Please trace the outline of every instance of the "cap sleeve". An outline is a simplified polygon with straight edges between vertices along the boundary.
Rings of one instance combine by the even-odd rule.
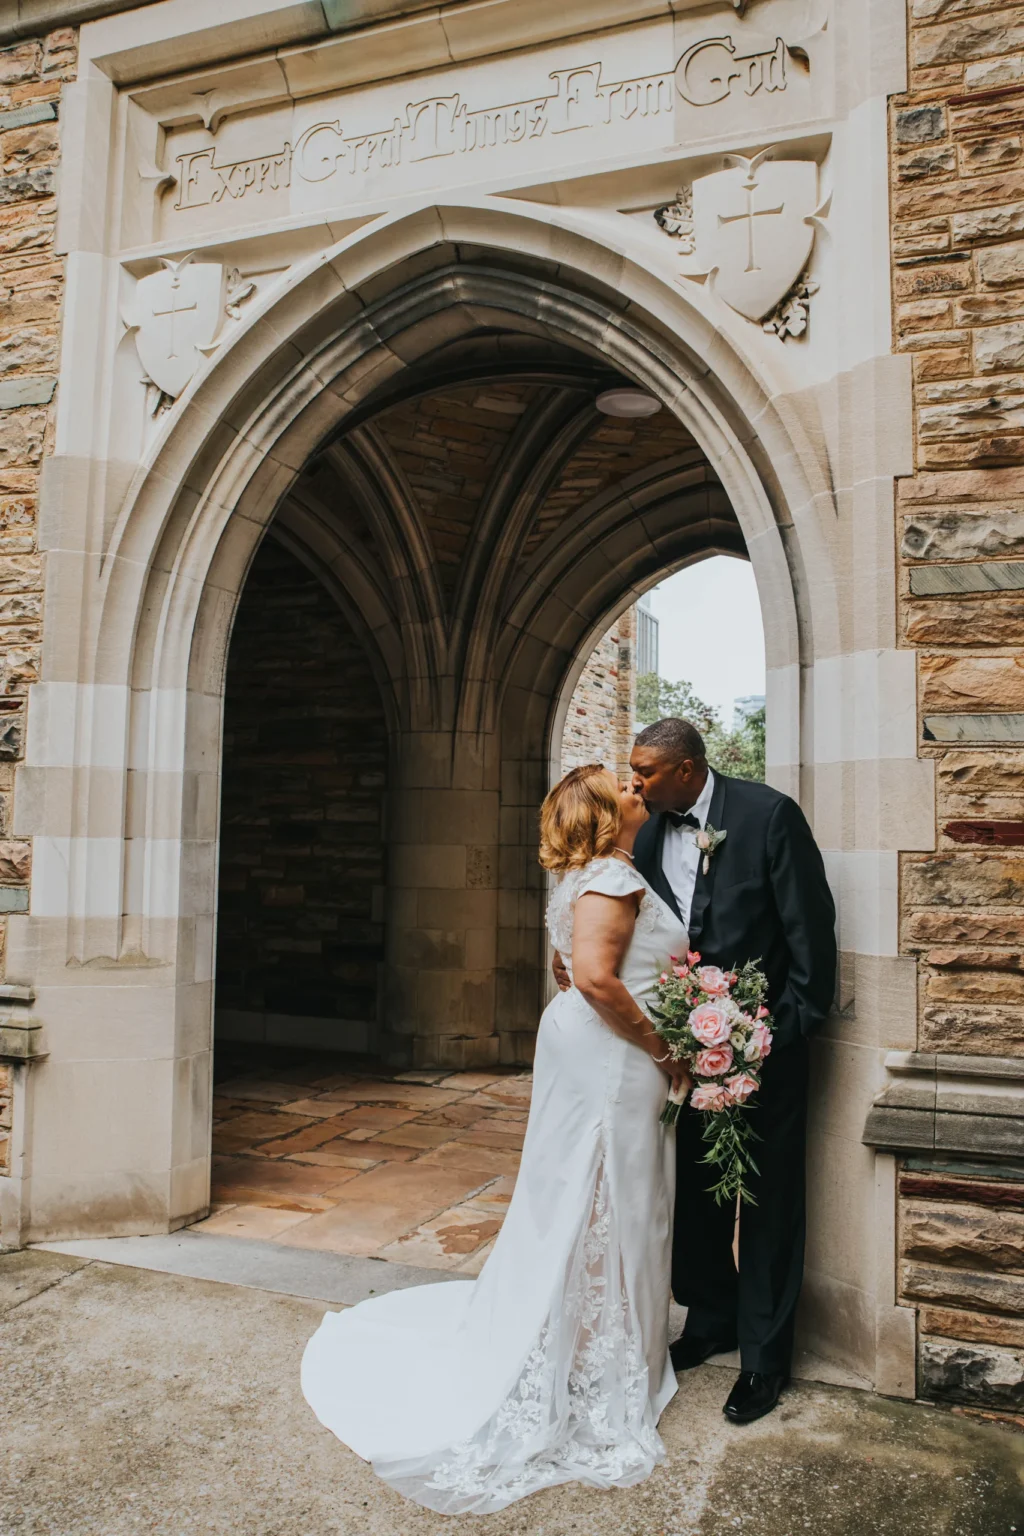
[[[575,895],[576,899],[588,891],[615,897],[623,897],[636,893],[643,893],[646,889],[644,880],[632,867],[616,859],[606,858],[592,861],[581,874]]]

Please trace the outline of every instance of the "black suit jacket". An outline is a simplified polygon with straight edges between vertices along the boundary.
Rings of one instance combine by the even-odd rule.
[[[757,959],[769,982],[768,1005],[774,1019],[776,1044],[781,1047],[811,1035],[822,1024],[834,1000],[837,956],[834,904],[820,852],[805,818],[795,800],[765,785],[716,774],[707,823],[729,834],[711,858],[707,876],[699,865],[689,920],[690,947],[700,951],[704,962],[729,969]],[[680,912],[661,863],[667,819],[657,813],[639,830],[634,849],[636,867],[685,923],[688,918]]]

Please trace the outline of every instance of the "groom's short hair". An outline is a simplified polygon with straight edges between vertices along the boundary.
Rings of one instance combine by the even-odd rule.
[[[699,764],[706,760],[706,752],[704,740],[695,726],[685,719],[668,717],[646,727],[635,737],[635,744],[641,747],[655,749],[679,761],[690,759]]]

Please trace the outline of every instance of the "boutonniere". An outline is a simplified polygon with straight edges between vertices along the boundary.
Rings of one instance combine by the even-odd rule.
[[[696,832],[696,843],[699,850],[704,853],[703,864],[703,875],[708,876],[711,857],[725,840],[727,836],[727,830],[717,830],[709,824]]]

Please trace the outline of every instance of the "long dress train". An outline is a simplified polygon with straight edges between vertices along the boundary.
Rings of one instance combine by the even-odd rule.
[[[543,1012],[538,1034],[533,1097],[515,1192],[494,1249],[476,1281],[450,1281],[393,1292],[339,1313],[328,1312],[302,1361],[302,1391],[320,1421],[404,1495],[442,1514],[493,1512],[538,1489],[575,1479],[601,1488],[639,1483],[665,1455],[656,1423],[677,1388],[667,1349],[674,1158],[670,1132],[659,1124],[667,1080],[644,1051],[612,1032],[575,989],[559,994]],[[670,954],[686,947],[686,929],[636,872],[615,859],[599,859],[561,879],[548,906],[548,928],[570,971],[574,904],[585,890],[617,895],[643,891],[636,927],[620,976],[639,1004],[649,998]]]

